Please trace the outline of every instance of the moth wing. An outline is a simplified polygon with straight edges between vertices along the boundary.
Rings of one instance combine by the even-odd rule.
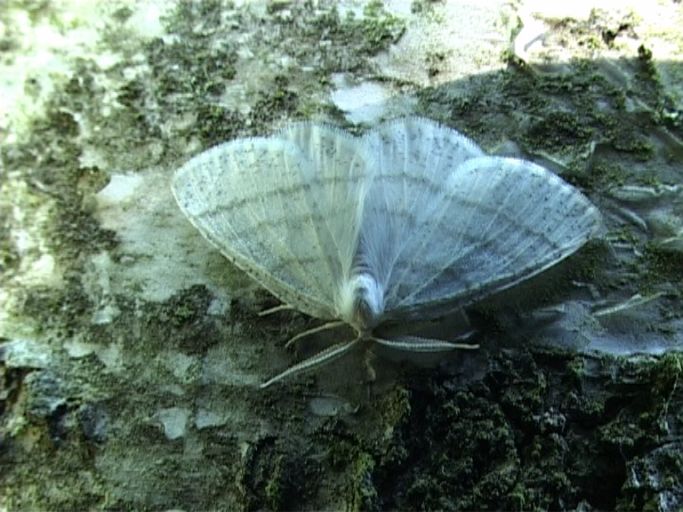
[[[384,285],[386,317],[429,316],[447,309],[463,306],[536,275],[570,255],[598,232],[601,222],[599,212],[580,192],[546,169],[527,161],[482,155],[481,150],[467,152],[470,147],[457,132],[441,127],[441,139],[399,125],[389,128],[394,134],[372,144],[385,156],[368,193],[360,240],[364,254]],[[434,142],[448,139],[449,133],[453,143]]]
[[[340,247],[353,239],[353,231],[339,227],[339,223],[353,223],[349,213],[357,209],[358,197],[344,191],[364,170],[364,161],[358,157],[353,138],[338,137],[324,129],[326,144],[334,146],[314,149],[315,140],[299,148],[293,139],[280,137],[239,139],[210,149],[193,158],[177,171],[173,183],[173,191],[180,208],[200,232],[227,257],[284,302],[307,314],[321,318],[332,318],[336,316],[334,304],[341,270],[349,257]],[[324,150],[330,167],[323,173],[319,173],[316,151]],[[321,198],[335,196],[339,202],[334,208],[323,206]],[[338,217],[329,217],[333,210]]]

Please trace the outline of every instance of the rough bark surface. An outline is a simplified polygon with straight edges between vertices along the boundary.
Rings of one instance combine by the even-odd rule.
[[[680,510],[683,506],[683,355],[683,86],[683,10],[677,1],[640,2],[589,10],[564,6],[551,12],[532,3],[400,2],[77,2],[9,0],[0,7],[1,88],[0,117],[0,499],[1,509],[449,510],[514,509]],[[492,152],[524,156],[550,168],[587,193],[606,216],[606,236],[582,250],[567,264],[468,312],[481,333],[482,351],[435,360],[398,360],[390,354],[375,354],[376,385],[367,388],[362,354],[261,392],[256,385],[332,339],[313,338],[294,354],[282,348],[287,338],[314,323],[296,312],[258,317],[274,300],[207,245],[183,217],[170,194],[170,175],[189,156],[230,138],[268,133],[286,120],[319,118],[360,130],[381,119],[411,113],[432,118],[464,132]]]

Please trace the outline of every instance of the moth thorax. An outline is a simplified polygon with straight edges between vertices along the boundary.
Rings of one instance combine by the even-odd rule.
[[[344,281],[340,290],[339,311],[341,317],[361,333],[368,332],[377,325],[384,311],[384,293],[381,286],[372,275],[364,273],[354,275],[349,279]]]

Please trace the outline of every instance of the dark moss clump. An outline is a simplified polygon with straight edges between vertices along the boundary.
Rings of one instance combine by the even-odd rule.
[[[220,107],[205,103],[197,106],[195,115],[203,121],[195,129],[195,133],[201,139],[204,146],[209,147],[236,137],[240,132],[245,121],[244,117],[237,112]]]
[[[213,295],[204,286],[196,285],[180,292],[163,304],[149,304],[145,309],[145,323],[143,332],[151,333],[150,342],[161,345],[155,348],[157,349],[166,348],[177,345],[180,350],[188,354],[202,354],[207,348],[222,340],[219,320],[206,314]],[[156,349],[149,346],[152,351]]]
[[[647,272],[644,277],[651,285],[657,282],[669,282],[674,283],[683,281],[683,256],[679,253],[662,249],[655,244],[650,244],[646,247],[645,260]],[[678,290],[674,289],[675,294]]]
[[[352,17],[346,21],[350,23],[352,30],[357,30],[362,34],[364,42],[364,50],[372,53],[376,53],[399,39],[405,30],[405,22],[399,18],[389,13],[384,9],[383,2],[379,0],[372,0],[364,8],[363,19],[355,23]]]
[[[593,130],[591,128],[581,124],[577,114],[565,112],[554,112],[532,123],[526,135],[531,140],[535,141],[539,148],[551,149],[579,143],[584,143],[590,139],[593,134]]]
[[[17,268],[20,263],[20,256],[14,245],[10,241],[10,226],[4,223],[0,225],[0,276],[7,276],[9,275],[9,271]],[[10,205],[0,205],[0,217],[6,218],[9,215]],[[0,284],[4,278],[0,277]]]
[[[242,492],[245,510],[261,510],[265,507],[269,510],[293,510],[314,497],[321,474],[321,469],[314,459],[306,456],[306,449],[301,446],[296,447],[281,445],[273,438],[269,437],[250,447],[237,484]]]
[[[91,316],[93,305],[90,299],[85,293],[77,276],[71,275],[67,280],[64,287],[57,290],[50,287],[35,286],[21,291],[19,296],[21,300],[18,313],[32,319],[39,326],[38,333],[50,332],[67,337],[91,324]]]
[[[171,43],[166,43],[159,39],[152,42],[147,49],[152,67],[152,79],[157,88],[156,97],[170,108],[178,95],[189,94],[207,101],[221,94],[226,86],[235,76],[234,64],[237,58],[236,51],[228,41],[214,41],[211,33],[202,33]]]
[[[666,495],[683,504],[680,490],[680,444],[671,435],[681,427],[683,419],[676,406],[683,398],[678,382],[681,376],[681,357],[676,355],[635,363],[624,361],[587,360],[580,357],[549,352],[523,353],[496,356],[484,380],[462,389],[449,379],[415,380],[410,388],[410,414],[403,416],[388,452],[399,451],[404,456],[384,459],[372,473],[383,509],[445,510],[498,509],[514,510],[575,508],[583,503],[599,509],[629,508],[633,504],[647,504]],[[631,480],[633,467],[657,467],[657,483]]]
[[[111,249],[116,244],[112,234],[101,228],[83,203],[84,194],[88,192],[87,184],[94,169],[78,166],[82,148],[77,141],[82,132],[72,115],[63,111],[64,104],[56,99],[48,108],[47,117],[35,120],[26,139],[3,152],[6,166],[17,173],[17,179],[24,181],[33,197],[42,197],[51,207],[48,219],[43,219],[45,228],[41,233],[58,262],[69,268],[81,254]]]
[[[529,154],[547,154],[563,164],[564,169],[571,178],[586,186],[599,189],[636,176],[642,178],[632,163],[652,162],[658,156],[649,135],[660,122],[663,99],[657,83],[641,78],[645,82],[637,93],[643,104],[651,104],[650,108],[630,112],[626,110],[627,95],[623,88],[613,82],[600,61],[578,61],[573,64],[571,74],[562,69],[512,65],[505,73],[472,78],[466,94],[451,84],[420,92],[421,107],[427,115],[453,124],[480,142],[498,141],[516,133],[513,138]],[[624,68],[637,67],[636,63],[623,63]],[[614,168],[614,161],[622,162],[618,169]]]

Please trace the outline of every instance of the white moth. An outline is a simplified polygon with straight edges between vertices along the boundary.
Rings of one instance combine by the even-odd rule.
[[[598,233],[601,215],[583,194],[549,171],[528,161],[486,155],[475,143],[453,130],[426,119],[410,117],[387,122],[357,138],[331,125],[308,122],[291,124],[271,137],[241,138],[215,147],[189,160],[175,175],[173,190],[179,206],[195,227],[228,258],[288,306],[328,322],[291,339],[347,324],[357,331],[355,339],[335,345],[268,380],[262,387],[347,353],[362,341],[371,341],[403,350],[436,351],[474,346],[412,336],[384,339],[372,334],[385,323],[435,318],[528,279],[563,260]]]

